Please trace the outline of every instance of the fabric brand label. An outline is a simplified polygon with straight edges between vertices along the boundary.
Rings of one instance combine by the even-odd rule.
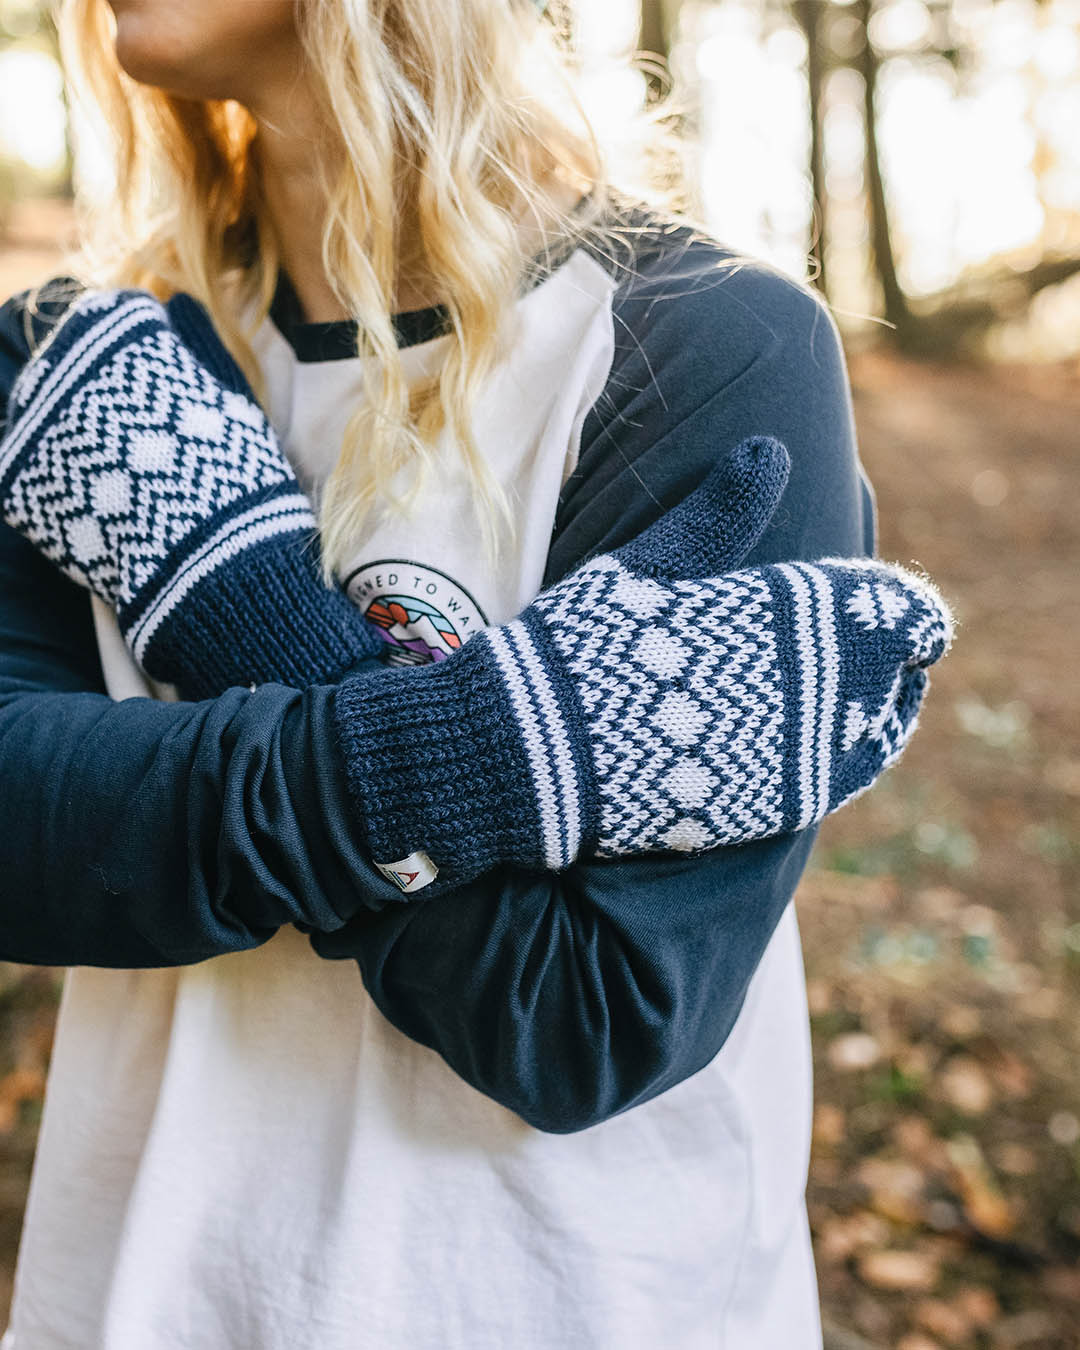
[[[438,869],[427,854],[421,851],[416,851],[401,861],[390,863],[374,863],[376,867],[385,878],[404,892],[408,893],[420,890],[434,881],[438,874]]]

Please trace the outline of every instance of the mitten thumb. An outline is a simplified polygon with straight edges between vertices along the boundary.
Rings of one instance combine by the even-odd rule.
[[[179,292],[170,299],[165,307],[172,327],[177,336],[202,366],[206,369],[227,389],[245,397],[253,402],[257,402],[249,383],[243,372],[217,335],[207,310],[188,293]]]
[[[769,435],[753,435],[740,442],[714,466],[702,483],[679,504],[626,545],[613,553],[628,570],[660,579],[689,579],[716,577],[738,567],[757,542],[776,509],[790,473],[790,457],[784,444]]]

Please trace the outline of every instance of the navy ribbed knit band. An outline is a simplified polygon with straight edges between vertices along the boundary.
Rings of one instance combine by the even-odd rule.
[[[302,689],[314,684],[334,683],[341,675],[382,652],[386,644],[340,589],[325,588],[310,557],[311,528],[306,525],[289,534],[279,534],[258,543],[241,542],[232,557],[218,560],[156,627],[143,644],[138,626],[131,630],[120,623],[141,666],[159,679],[178,684],[186,699],[212,698],[231,686],[278,682]]]
[[[467,881],[500,862],[541,867],[564,867],[573,860],[564,840],[595,835],[596,793],[588,761],[580,763],[577,798],[565,809],[560,800],[558,752],[552,752],[550,773],[547,767],[547,740],[561,715],[568,714],[572,737],[580,749],[583,731],[573,690],[562,689],[570,703],[549,710],[550,717],[529,704],[531,681],[520,656],[503,659],[501,644],[517,649],[514,624],[479,632],[452,658],[420,667],[391,668],[375,677],[344,678],[335,695],[335,718],[357,812],[357,825],[375,862],[389,865],[420,851],[434,859],[444,882]],[[552,859],[548,851],[554,838],[560,854]]]

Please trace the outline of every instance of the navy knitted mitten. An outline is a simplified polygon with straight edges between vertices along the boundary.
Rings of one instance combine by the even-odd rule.
[[[714,524],[731,514],[731,486],[759,479],[749,503],[769,498],[760,483],[778,463],[779,443],[760,436],[742,443],[695,492],[630,544],[586,563],[540,596],[514,622],[482,630],[446,661],[369,680],[346,676],[334,696],[337,731],[359,826],[375,865],[404,890],[418,890],[439,875],[456,885],[502,861],[558,871],[582,854],[605,857],[661,851],[698,851],[806,827],[862,792],[898,757],[914,730],[932,665],[952,641],[952,617],[932,582],[895,564],[860,558],[785,563],[726,572]]]
[[[326,588],[319,575],[316,526],[311,507],[243,375],[220,342],[200,305],[184,294],[164,305],[140,290],[88,293],[78,301],[20,374],[11,393],[6,434],[0,445],[0,507],[4,519],[75,580],[115,606],[122,633],[138,664],[155,679],[176,683],[188,698],[210,697],[230,686],[275,680],[300,686],[333,679],[382,649],[382,639],[339,588]]]

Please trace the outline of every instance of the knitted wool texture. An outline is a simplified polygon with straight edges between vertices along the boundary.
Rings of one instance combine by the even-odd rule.
[[[181,294],[164,307],[142,291],[109,291],[84,295],[24,369],[12,390],[6,434],[0,446],[0,508],[5,519],[73,579],[115,606],[122,632],[138,664],[155,679],[173,682],[191,699],[216,695],[231,685],[277,680],[300,686],[333,679],[382,648],[381,640],[339,588],[327,589],[318,577],[316,528],[312,510],[265,417],[197,302]]]
[[[772,512],[784,450],[770,437],[753,437],[742,443],[694,493],[628,546],[589,561],[540,596],[512,623],[483,630],[446,661],[372,682],[348,677],[339,686],[334,709],[359,823],[374,858],[409,876],[418,865],[460,881],[503,861],[558,871],[581,854],[606,857],[654,851],[696,851],[807,827],[862,792],[899,756],[915,729],[931,666],[952,642],[953,622],[947,604],[929,580],[890,562],[835,558],[765,566],[720,574],[715,565],[740,484],[742,509]]]

